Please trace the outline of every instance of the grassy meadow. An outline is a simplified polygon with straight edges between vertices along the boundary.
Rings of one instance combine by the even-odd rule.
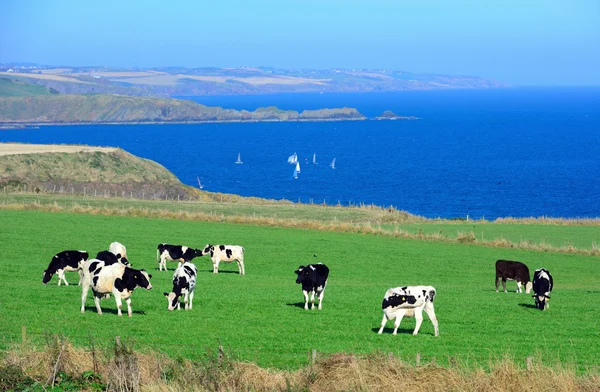
[[[467,365],[480,364],[509,355],[521,364],[527,356],[541,356],[546,364],[560,362],[573,366],[580,372],[597,371],[600,361],[598,346],[600,279],[597,256],[493,247],[372,235],[187,220],[10,210],[0,210],[0,241],[3,257],[0,272],[0,349],[4,350],[21,341],[21,327],[26,325],[28,340],[42,344],[47,332],[66,335],[76,346],[87,347],[92,339],[99,346],[111,346],[117,334],[143,351],[163,353],[174,358],[201,359],[207,350],[222,345],[238,359],[255,362],[264,367],[295,369],[309,363],[308,351],[314,349],[323,354],[346,352],[361,354],[376,352],[390,353],[412,362],[418,352],[425,362],[435,356],[438,363],[447,365],[450,356]],[[85,314],[80,314],[81,295],[77,273],[66,273],[71,286],[56,286],[56,277],[46,287],[41,283],[43,271],[54,254],[65,249],[88,250],[92,255],[106,248],[114,240],[127,245],[129,259],[136,268],[144,268],[153,274],[151,291],[137,290],[132,296],[134,317],[117,318],[114,298],[102,301],[104,316],[97,316],[90,294]],[[195,259],[199,272],[193,311],[168,311],[163,292],[170,291],[175,263],[171,263],[169,272],[158,272],[155,246],[163,242],[200,247],[210,242],[243,245],[246,250],[246,276],[238,276],[236,264],[221,263],[219,275],[212,274],[212,264],[208,258]],[[431,322],[426,318],[417,337],[413,337],[414,319],[404,319],[396,336],[391,336],[392,322],[380,337],[377,333],[382,316],[381,300],[389,287],[430,283],[438,290],[435,304],[440,326],[440,337],[434,337]],[[531,296],[514,293],[515,282],[508,282],[510,293],[496,293],[494,286],[494,261],[500,258],[522,260],[533,270],[543,266],[553,273],[555,285],[549,310],[543,312],[534,308]],[[295,284],[294,270],[300,265],[322,260],[331,270],[322,311],[304,311],[301,288]],[[568,226],[519,225],[520,237],[533,241],[558,241]]]

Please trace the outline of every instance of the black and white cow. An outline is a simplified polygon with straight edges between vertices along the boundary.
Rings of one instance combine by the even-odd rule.
[[[393,334],[396,335],[399,326],[404,316],[409,317],[415,317],[416,325],[412,335],[417,335],[423,320],[422,312],[425,312],[433,323],[435,336],[439,336],[438,321],[436,317],[433,304],[436,294],[435,288],[431,286],[405,286],[388,289],[382,303],[382,307],[384,315],[382,321],[378,334],[382,334],[384,328],[388,320],[396,319]]]
[[[97,259],[103,261],[104,261],[106,266],[118,263],[128,266],[129,266],[129,264],[126,258],[122,257],[120,253],[114,254],[114,253],[110,251],[105,250],[97,253],[96,258]]]
[[[132,317],[131,300],[131,295],[136,287],[141,287],[149,290],[153,287],[150,282],[151,275],[147,274],[145,270],[138,270],[127,267],[123,264],[119,263],[112,264],[107,266],[104,261],[96,259],[91,259],[84,263],[83,268],[82,291],[82,298],[81,312],[84,313],[87,294],[91,287],[94,295],[94,300],[98,314],[103,314],[100,305],[100,300],[107,294],[113,294],[116,302],[119,316],[122,316],[122,299],[125,299],[127,304],[129,317]]]
[[[168,310],[180,309],[180,297],[184,295],[184,308],[187,310],[191,310],[194,296],[194,289],[196,284],[197,268],[193,263],[187,262],[183,263],[179,263],[177,268],[174,273],[173,280],[173,289],[171,293],[163,292],[168,301]]]
[[[504,292],[507,292],[506,285],[506,280],[515,280],[517,283],[517,292],[522,294],[522,285],[525,285],[525,292],[529,294],[533,285],[530,280],[530,275],[528,267],[524,264],[518,261],[502,260],[496,260],[496,279],[495,283],[496,287],[496,292],[498,292],[499,281],[502,279],[502,281]]]
[[[84,262],[87,261],[89,256],[87,252],[76,250],[67,250],[57,254],[53,257],[46,270],[44,269],[43,284],[47,284],[51,279],[54,274],[58,274],[58,286],[60,286],[62,280],[68,287],[68,283],[64,276],[64,272],[73,272],[78,271],[80,275],[79,284],[81,284],[82,276],[82,267]]]
[[[202,256],[210,254],[213,265],[213,273],[218,274],[218,269],[220,261],[228,262],[237,261],[240,275],[245,275],[244,258],[244,249],[242,246],[230,245],[215,245],[207,244],[202,251]]]
[[[172,245],[163,243],[158,245],[157,250],[157,261],[159,264],[159,270],[167,270],[166,261],[177,261],[183,263],[188,262],[192,260],[196,257],[202,256],[202,250],[190,248],[186,246],[176,245]]]
[[[553,287],[553,279],[551,275],[548,270],[542,268],[534,271],[533,287],[535,302],[537,308],[541,310],[545,310],[549,307],[550,293]]]
[[[118,242],[112,242],[109,246],[109,251],[115,255],[121,260],[118,261],[123,264],[128,265],[129,263],[126,249],[124,245]]]
[[[322,310],[322,302],[324,291],[326,287],[329,273],[329,268],[325,265],[321,263],[311,264],[305,266],[301,266],[294,272],[298,275],[296,281],[297,284],[302,284],[302,289],[305,300],[304,310],[308,310],[308,305],[309,293],[311,293],[311,309],[314,309],[315,305],[315,293],[319,300],[318,309]]]

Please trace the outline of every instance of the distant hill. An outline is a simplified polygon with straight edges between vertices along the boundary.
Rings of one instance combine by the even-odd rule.
[[[146,69],[135,69],[92,67],[67,67],[57,68],[29,66],[18,68],[0,64],[0,77],[20,80],[54,89],[62,94],[80,94],[97,93],[139,96],[159,96],[163,97],[213,95],[239,95],[296,92],[364,92],[485,88],[508,87],[503,83],[476,77],[464,76],[421,74],[391,70],[343,69],[318,70],[312,69],[279,69],[264,67],[220,68],[196,68],[166,67]]]
[[[34,84],[23,82],[18,81],[7,78],[0,78],[0,97],[21,97],[26,96],[47,95],[51,95],[50,89],[41,85]],[[53,90],[57,93],[59,92]]]
[[[27,97],[0,97],[0,124],[28,124],[59,123],[67,124],[90,123],[117,123],[190,122],[243,121],[253,122],[260,121],[316,121],[339,120],[362,120],[366,118],[355,109],[348,108],[296,111],[279,109],[274,107],[260,108],[252,112],[205,106],[189,100],[137,97],[113,95],[38,95]]]

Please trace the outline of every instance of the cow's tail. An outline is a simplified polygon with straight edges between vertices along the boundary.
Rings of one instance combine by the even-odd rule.
[[[157,247],[156,256],[156,261],[159,262],[159,247]]]
[[[432,304],[434,301],[435,295],[436,297],[436,293],[435,289],[433,289],[429,291],[429,299]]]

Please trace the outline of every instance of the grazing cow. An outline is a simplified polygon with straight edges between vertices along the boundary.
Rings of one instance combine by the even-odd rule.
[[[237,261],[240,275],[245,275],[244,258],[244,249],[242,246],[228,245],[215,245],[207,244],[201,252],[203,257],[206,254],[210,254],[213,264],[213,273],[218,274],[219,263],[222,261],[228,262]]]
[[[163,266],[165,271],[167,270],[166,261],[176,261],[184,263],[192,260],[196,257],[202,256],[202,251],[198,249],[193,249],[186,246],[163,244],[158,244],[157,251],[157,262],[159,262],[159,270],[162,270]]]
[[[306,266],[301,266],[294,272],[298,275],[296,281],[297,284],[302,284],[302,289],[305,300],[304,310],[308,310],[308,303],[309,293],[311,293],[311,309],[314,309],[315,305],[315,293],[319,300],[318,309],[322,310],[322,301],[324,292],[327,282],[329,271],[328,267],[321,263],[316,264],[310,264]]]
[[[151,275],[147,274],[145,270],[138,270],[127,267],[120,263],[111,264],[107,266],[104,261],[96,259],[90,259],[83,266],[82,293],[82,299],[81,312],[84,313],[87,294],[91,286],[94,296],[94,300],[98,314],[102,314],[100,306],[100,300],[108,294],[113,294],[116,302],[119,316],[122,316],[122,299],[125,299],[127,304],[129,317],[132,317],[131,300],[131,295],[136,287],[141,287],[149,290],[153,287],[150,282]]]
[[[529,294],[531,290],[532,286],[528,267],[524,264],[518,261],[502,260],[496,260],[496,292],[498,292],[499,280],[502,279],[502,281],[504,292],[507,292],[506,285],[506,280],[515,280],[517,283],[517,292],[522,294],[522,285],[525,285],[525,292]]]
[[[104,250],[97,253],[96,258],[97,259],[105,262],[105,266],[111,265],[113,264],[120,263],[127,266],[130,266],[126,258],[125,257],[121,257],[120,253],[115,254],[110,251],[108,251]]]
[[[433,323],[435,336],[439,336],[438,322],[434,310],[434,299],[436,295],[436,291],[434,287],[430,286],[405,286],[403,287],[398,287],[387,290],[382,303],[382,307],[384,315],[382,321],[378,334],[382,334],[384,328],[388,320],[396,319],[393,334],[396,335],[401,321],[404,316],[416,318],[416,325],[412,335],[417,335],[423,320],[422,312],[424,311]]]
[[[119,257],[120,254],[120,258],[119,262],[123,264],[128,265],[129,264],[128,260],[125,246],[118,242],[112,242],[109,247],[109,251],[118,257]]]
[[[174,273],[173,280],[173,289],[171,293],[164,292],[165,297],[168,299],[168,310],[180,309],[180,297],[184,295],[184,308],[191,311],[194,294],[194,289],[196,284],[197,268],[194,264],[186,261],[185,263],[179,263],[177,268]]]
[[[64,272],[73,272],[78,271],[80,276],[79,283],[81,285],[82,275],[82,268],[83,264],[89,257],[88,253],[84,251],[72,250],[66,250],[55,255],[52,259],[48,267],[44,272],[43,280],[43,284],[47,284],[51,279],[54,274],[58,274],[58,286],[60,286],[62,280],[68,287],[68,283],[64,276]]]
[[[553,279],[551,275],[548,270],[542,268],[534,271],[533,287],[535,302],[537,308],[541,310],[545,310],[549,307],[550,293],[553,287]]]

